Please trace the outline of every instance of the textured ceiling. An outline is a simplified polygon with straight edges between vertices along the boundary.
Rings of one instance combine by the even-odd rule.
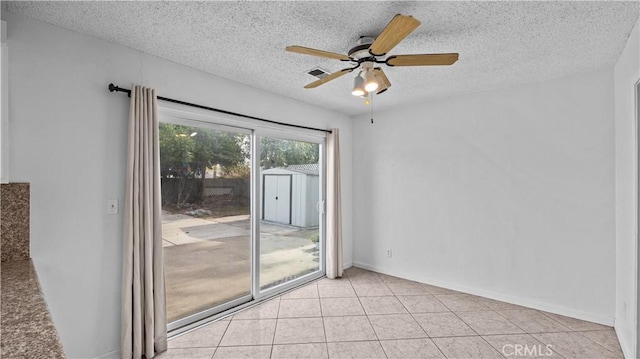
[[[361,35],[377,35],[396,13],[412,15],[423,24],[388,54],[460,52],[460,60],[450,67],[428,67],[384,68],[393,85],[390,90],[373,99],[376,110],[421,101],[537,81],[610,66],[615,63],[639,14],[640,2],[344,2],[190,2],[15,2],[4,3],[6,10],[110,41],[242,83],[351,115],[369,112],[363,100],[350,95],[354,72],[315,89],[303,89],[304,85],[316,79],[305,72],[317,66],[333,72],[345,67],[343,62],[284,52],[286,45],[300,45],[345,54]]]

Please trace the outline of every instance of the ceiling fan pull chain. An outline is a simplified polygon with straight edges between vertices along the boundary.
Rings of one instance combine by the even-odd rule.
[[[371,124],[373,124],[374,123],[373,118],[373,92],[369,92],[370,102],[370,108]]]

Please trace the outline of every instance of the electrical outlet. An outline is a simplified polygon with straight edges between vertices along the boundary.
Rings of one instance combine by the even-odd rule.
[[[388,256],[386,257],[392,257],[392,251],[391,249],[387,249],[386,255]]]
[[[119,209],[118,199],[111,199],[107,200],[107,214],[117,214]]]

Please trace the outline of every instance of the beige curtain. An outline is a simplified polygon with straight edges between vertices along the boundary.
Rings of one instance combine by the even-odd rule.
[[[343,251],[342,228],[341,189],[341,181],[339,135],[339,129],[332,129],[332,132],[328,134],[326,144],[327,142],[327,208],[326,227],[327,231],[326,240],[326,273],[327,277],[333,279],[337,277],[341,277],[343,273]]]
[[[156,353],[167,351],[167,328],[165,306],[165,292],[161,227],[160,196],[159,134],[157,112],[157,98],[153,89],[133,85],[131,91],[126,188],[126,195],[124,207],[123,264],[121,351],[121,358],[153,358]]]

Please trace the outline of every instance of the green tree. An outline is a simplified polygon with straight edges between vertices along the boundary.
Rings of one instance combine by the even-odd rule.
[[[226,178],[241,178],[246,179],[250,178],[251,172],[249,163],[244,163],[239,165],[226,167],[222,167],[222,175]]]
[[[202,198],[206,169],[218,164],[224,168],[237,166],[246,162],[248,153],[245,143],[246,136],[243,135],[186,126],[162,123],[159,128],[160,139],[161,176],[165,178],[178,178],[179,182],[176,205],[180,206],[187,202],[192,192],[188,188],[189,179],[195,179],[199,180],[197,191],[198,198]]]
[[[319,163],[319,145],[312,143],[297,141],[268,138],[261,138],[261,168],[266,169],[277,167],[283,167],[291,165]]]
[[[206,169],[218,164],[224,168],[236,166],[244,162],[248,155],[242,145],[242,141],[245,135],[237,135],[225,132],[205,130],[200,129],[200,131],[194,131],[195,135],[193,137],[195,144],[194,156],[192,163],[196,172],[204,181]]]
[[[176,205],[180,206],[186,199],[188,195],[184,192],[187,186],[187,179],[191,176],[192,172],[188,165],[192,162],[195,144],[184,132],[180,126],[171,124],[160,124],[159,129],[160,139],[161,177],[166,178],[175,178],[179,179]]]

